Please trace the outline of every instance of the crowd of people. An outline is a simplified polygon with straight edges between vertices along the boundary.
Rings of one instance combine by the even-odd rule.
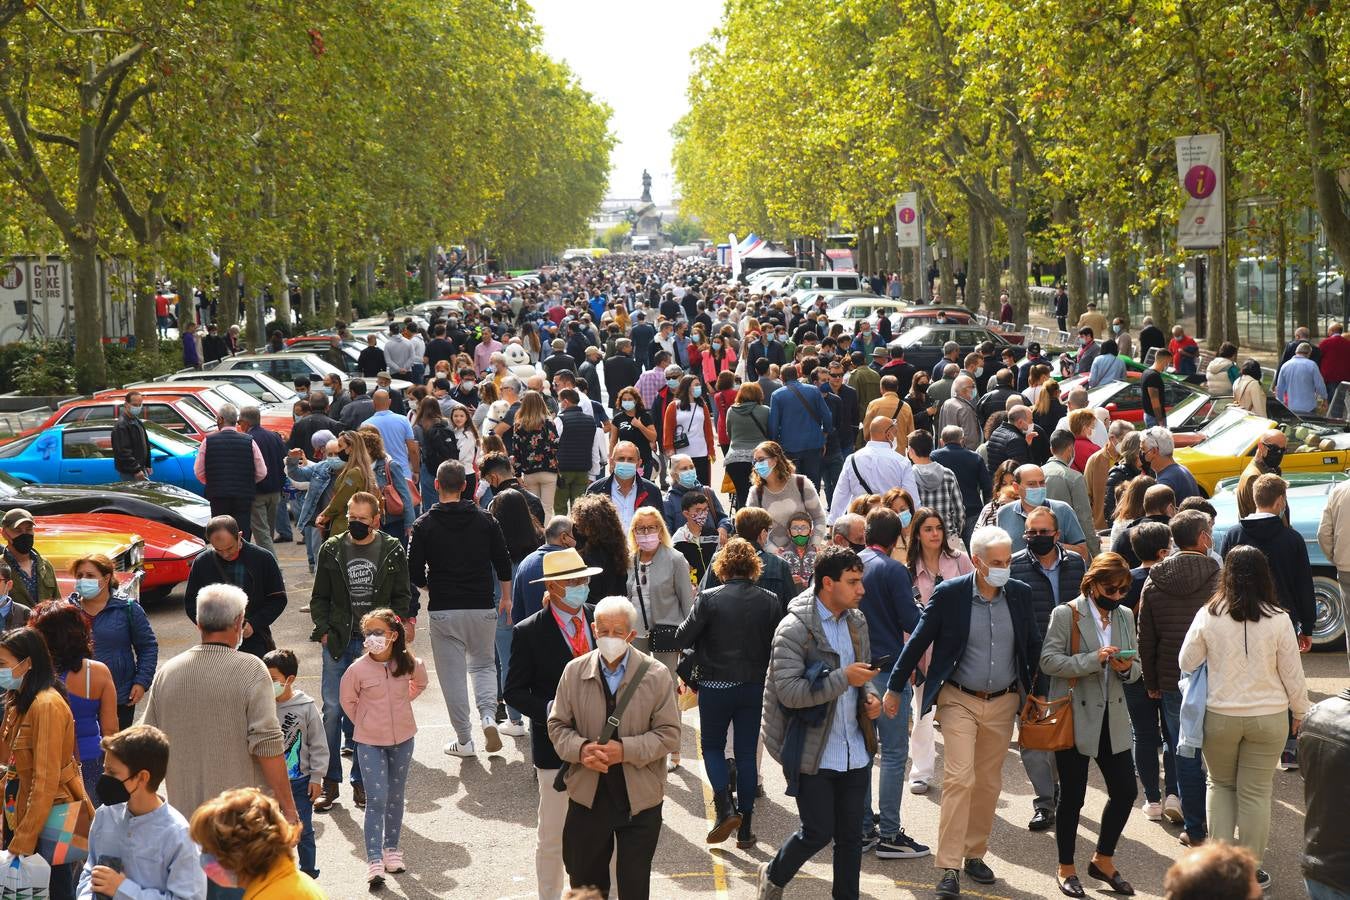
[[[1168,874],[1168,897],[1256,896],[1272,881],[1264,868],[1275,769],[1303,766],[1307,785],[1307,887],[1314,897],[1350,897],[1350,846],[1334,822],[1349,693],[1310,708],[1301,663],[1316,618],[1305,542],[1287,525],[1282,433],[1270,433],[1239,485],[1241,518],[1215,547],[1213,510],[1174,453],[1160,383],[1144,374],[1145,430],[1108,420],[1078,388],[1060,398],[1051,363],[1033,343],[1025,359],[954,347],[928,372],[871,331],[830,322],[825,304],[750,293],[704,261],[644,257],[554,271],[499,305],[458,298],[420,324],[395,320],[364,377],[303,384],[289,440],[262,429],[257,408],[226,409],[196,458],[213,514],[184,598],[201,642],[164,662],[143,609],[120,593],[113,564],[95,555],[75,563],[76,593],[59,598],[52,568],[32,547],[33,518],[20,509],[3,516],[1,688],[6,689],[0,756],[8,759],[6,841],[12,855],[44,854],[43,827],[56,813],[86,820],[79,854],[50,858],[52,896],[323,897],[313,820],[348,796],[363,811],[367,887],[434,862],[405,857],[400,838],[418,721],[413,702],[429,685],[426,645],[453,732],[442,751],[457,758],[501,751],[504,736],[528,736],[539,796],[534,858],[541,899],[587,889],[638,900],[649,895],[668,776],[680,766],[684,712],[694,709],[715,812],[705,841],[754,849],[764,750],[782,769],[800,818],[794,834],[765,836],[773,856],[758,868],[758,897],[777,898],[811,856],[833,845],[833,897],[859,897],[861,858],[934,860],[939,898],[997,881],[986,858],[1013,736],[1033,794],[1027,828],[1056,832],[1058,891],[1083,898],[1088,879],[1132,895],[1117,845],[1131,815],[1172,823],[1192,852]],[[276,545],[301,542],[313,577],[304,605],[321,658],[317,699],[296,688],[304,655],[277,645],[272,628],[290,603]],[[1070,366],[1110,382],[1129,329],[1092,311]],[[1092,761],[1107,785],[1094,851],[1081,875],[1075,852]],[[923,842],[905,829],[902,796],[942,788],[939,828]],[[1152,324],[1153,374],[1198,364],[1184,331],[1168,347]],[[130,398],[121,423],[125,478],[147,477],[135,437],[140,405]],[[1038,709],[1072,710],[1051,735]]]

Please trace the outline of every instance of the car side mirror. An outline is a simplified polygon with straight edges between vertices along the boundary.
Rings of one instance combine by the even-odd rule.
[[[152,452],[151,457],[152,462],[161,462],[169,459],[171,455],[161,452]]]

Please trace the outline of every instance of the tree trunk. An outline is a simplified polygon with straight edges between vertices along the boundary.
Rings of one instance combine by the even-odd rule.
[[[352,302],[351,279],[351,269],[344,259],[343,264],[337,269],[335,286],[338,307],[336,316],[347,324],[354,320]]]
[[[1207,289],[1206,293],[1207,315],[1205,345],[1209,350],[1217,350],[1222,341],[1225,332],[1226,306],[1222,282],[1226,268],[1222,261],[1222,254],[1218,251],[1210,251],[1206,256]]]
[[[1067,231],[1069,235],[1069,243],[1064,255],[1065,279],[1068,285],[1069,305],[1068,321],[1076,322],[1086,310],[1086,305],[1092,297],[1093,292],[1087,283],[1086,266],[1083,259],[1081,241],[1079,237],[1077,208],[1070,200],[1060,200],[1055,202],[1052,211],[1052,220]],[[1096,335],[1096,339],[1103,339],[1103,335]]]
[[[1002,270],[1001,255],[998,251],[996,222],[993,216],[986,214],[982,218],[984,237],[982,242],[985,254],[983,263],[985,267],[984,286],[984,309],[996,316],[999,312],[999,297],[1002,290]]]
[[[953,258],[950,240],[945,229],[937,238],[937,261],[939,269],[939,288],[942,304],[954,304],[956,300],[956,288],[954,274]]]
[[[245,337],[244,346],[250,350],[263,346],[266,342],[265,329],[265,300],[262,289],[264,279],[256,276],[261,270],[260,260],[254,258],[251,264],[245,271],[244,295],[246,299],[245,308],[246,312],[244,332]]]
[[[1118,316],[1126,318],[1128,328],[1129,321],[1128,294],[1128,266],[1127,245],[1123,236],[1118,233],[1118,223],[1112,222],[1112,236],[1108,245],[1109,260],[1108,265],[1108,282],[1109,314],[1112,319]]]
[[[1324,24],[1307,27],[1306,52],[1303,56],[1307,70],[1302,93],[1302,101],[1314,196],[1328,244],[1343,268],[1350,267],[1350,214],[1339,179],[1338,166],[1343,167],[1345,162],[1344,147],[1328,147],[1326,137],[1328,115],[1337,101],[1338,92],[1328,92],[1328,87],[1335,83],[1333,74],[1329,71],[1326,33],[1329,28],[1331,0],[1311,0],[1308,6],[1309,20]]]
[[[430,301],[437,299],[438,293],[438,282],[436,264],[436,249],[435,245],[428,245],[424,252],[420,269],[423,300]]]
[[[371,285],[368,277],[369,265],[368,259],[362,259],[358,267],[356,285],[356,298],[355,303],[359,315],[364,317],[369,314],[371,298]]]
[[[1167,280],[1170,273],[1167,265],[1163,262],[1155,262],[1149,274],[1150,315],[1154,325],[1162,331],[1165,336],[1170,334],[1174,316],[1170,282]],[[1158,229],[1152,238],[1151,255],[1155,260],[1164,260],[1170,248],[1165,246],[1162,230]]]
[[[331,327],[337,316],[336,286],[337,276],[334,258],[330,255],[326,255],[323,264],[323,274],[320,282],[319,301],[316,311],[319,326],[324,328]]]
[[[137,349],[155,351],[158,347],[158,331],[155,310],[155,294],[154,273],[148,272],[142,276],[139,266],[133,284],[134,319],[133,327]]]
[[[1006,222],[1009,244],[1009,294],[1013,309],[1015,321],[1023,322],[1029,321],[1029,295],[1027,283],[1027,219],[1025,213],[1017,213],[1007,218]]]
[[[272,288],[276,317],[276,322],[284,324],[288,330],[292,323],[292,319],[286,259],[282,257],[276,261],[275,280]]]
[[[968,200],[968,247],[966,267],[965,305],[972,310],[978,310],[985,289],[984,274],[984,262],[985,256],[983,222],[981,210],[973,200]]]
[[[218,281],[219,287],[216,322],[219,331],[227,330],[230,325],[238,323],[239,290],[238,277],[233,258],[223,247],[220,254],[220,263]]]
[[[395,289],[401,299],[406,296],[407,288],[407,253],[400,247],[394,247],[388,263],[390,269]]]
[[[66,235],[70,258],[72,301],[75,312],[75,344],[74,359],[77,389],[83,394],[107,387],[107,364],[102,341],[104,333],[103,310],[99,289],[96,240],[85,240]]]
[[[1284,211],[1282,206],[1279,212],[1277,238],[1277,262],[1276,271],[1277,275],[1276,286],[1277,290],[1276,307],[1276,347],[1282,349],[1287,342],[1286,331],[1287,301],[1287,271],[1289,250]]]
[[[302,319],[309,323],[313,322],[316,316],[316,289],[317,276],[313,273],[307,273],[301,286],[301,305],[300,314]]]

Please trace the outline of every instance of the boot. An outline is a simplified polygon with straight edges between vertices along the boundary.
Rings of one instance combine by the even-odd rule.
[[[735,759],[727,759],[728,773],[728,780],[726,789],[734,806],[737,801],[736,793],[738,784],[738,780],[737,765]]]
[[[753,847],[757,841],[757,837],[752,830],[752,812],[741,812],[741,823],[737,831],[737,836],[736,845],[738,849],[749,849]]]
[[[339,782],[324,778],[320,797],[316,799],[313,805],[314,811],[321,812],[328,811],[339,797]]]
[[[706,842],[710,844],[720,843],[725,840],[742,824],[742,816],[735,810],[729,790],[724,789],[714,794],[716,823],[707,835]]]

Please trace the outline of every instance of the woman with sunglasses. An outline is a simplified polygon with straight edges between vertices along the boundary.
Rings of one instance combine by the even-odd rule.
[[[914,512],[911,525],[913,538],[909,542],[905,560],[911,575],[917,605],[923,610],[937,585],[946,580],[970,573],[975,570],[967,553],[953,546],[941,516],[931,508],[921,507]],[[912,764],[910,779],[910,792],[916,794],[926,793],[934,773],[935,759],[935,740],[934,721],[936,706],[921,716],[922,691],[916,690],[914,694],[914,723],[910,738],[910,757]],[[920,663],[917,671],[925,672],[931,656],[931,648]]]
[[[1048,697],[1072,696],[1074,745],[1055,754],[1061,788],[1055,827],[1059,861],[1056,882],[1063,895],[1080,898],[1087,896],[1075,871],[1074,854],[1087,783],[1089,761],[1095,759],[1107,788],[1108,800],[1101,814],[1098,841],[1087,871],[1090,877],[1108,883],[1116,894],[1134,895],[1134,888],[1118,873],[1112,858],[1138,794],[1132,755],[1132,736],[1124,689],[1125,683],[1137,681],[1141,676],[1134,617],[1125,601],[1133,581],[1129,566],[1119,554],[1108,552],[1097,555],[1081,581],[1081,597],[1054,608],[1042,647],[1041,670],[1052,679]]]

